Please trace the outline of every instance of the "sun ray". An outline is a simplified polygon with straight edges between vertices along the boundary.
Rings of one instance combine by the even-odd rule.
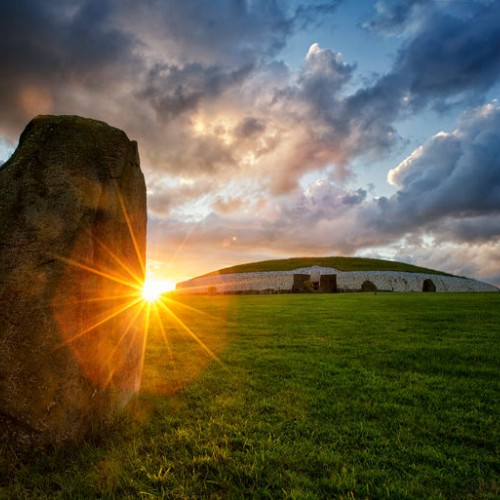
[[[175,359],[173,348],[171,343],[165,330],[164,322],[163,322],[158,309],[158,304],[153,303],[153,308],[155,315],[157,324],[158,324],[165,346],[167,350],[168,358],[170,362],[170,367],[172,376],[168,382],[168,392],[174,392],[179,389],[182,384],[180,381],[181,373]]]
[[[135,312],[133,317],[131,318],[119,339],[116,343],[114,347],[109,354],[106,360],[108,364],[113,358],[118,348],[128,334],[130,330],[141,313],[146,305],[143,301]],[[116,370],[112,369],[109,374],[108,378],[105,385],[109,384]],[[148,335],[145,331],[144,336]],[[142,366],[141,368],[141,374],[142,372]]]
[[[198,223],[197,224],[193,224],[191,228],[190,228],[182,241],[177,247],[177,248],[171,257],[168,264],[167,269],[169,269],[175,259],[193,233],[197,227]]]
[[[145,266],[137,240],[133,230],[129,215],[126,208],[124,200],[117,183],[115,178],[113,179],[116,192],[118,199],[120,203],[121,209],[125,219],[129,232],[136,254],[137,259],[141,269],[143,275],[145,275],[146,270]]]
[[[145,315],[144,329],[143,342],[141,356],[139,372],[142,375],[143,372],[145,356],[148,336],[150,319],[151,307],[151,303],[145,302],[146,308],[147,306],[147,311]]]
[[[160,330],[161,334],[166,346],[169,357],[172,363],[173,366],[174,364],[174,358],[172,348],[164,327],[158,308],[157,304],[153,304],[153,307],[155,314]]]
[[[163,296],[159,298],[161,301],[169,303],[171,305],[175,305],[188,310],[195,313],[205,316],[211,319],[222,323],[226,325],[236,324],[235,323],[218,317],[204,311],[198,309],[166,296]]]
[[[162,302],[158,301],[158,305],[164,309],[171,318],[187,333],[197,342],[208,355],[222,367],[224,367],[223,363],[203,341],[169,308]]]
[[[115,311],[109,314],[105,317],[73,336],[69,338],[63,343],[58,347],[60,348],[73,342],[77,339],[109,321],[139,303],[142,300],[139,296],[136,300],[129,302]]]
[[[110,249],[102,240],[95,235],[91,236],[115,261],[117,263],[134,279],[139,286],[141,286],[143,280],[135,273],[133,272],[131,268]]]
[[[57,259],[65,263],[97,275],[137,290],[140,292],[141,286],[117,276],[104,272],[72,259],[66,257],[60,256],[56,256]]]
[[[132,291],[134,292],[113,295],[109,295],[102,297],[93,297],[82,299],[74,299],[76,300],[67,299],[51,302],[55,306],[68,305],[84,303],[95,303],[110,302],[115,301],[121,299],[127,299],[137,298],[140,294],[136,291]]]
[[[156,319],[157,319],[163,339],[167,348],[167,352],[172,366],[172,371],[174,375],[175,380],[179,380],[179,371],[175,362],[174,352],[172,348],[172,345],[168,339],[168,336],[165,330],[165,327],[161,319],[160,312],[158,309],[158,305],[154,303],[155,309]]]

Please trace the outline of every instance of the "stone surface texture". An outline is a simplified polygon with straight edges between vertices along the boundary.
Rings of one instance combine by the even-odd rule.
[[[386,271],[357,271],[345,272],[335,269],[315,266],[288,271],[240,273],[236,274],[220,274],[197,278],[177,284],[177,293],[207,293],[208,287],[215,287],[217,293],[285,292],[292,291],[294,283],[294,275],[310,275],[313,280],[322,274],[337,276],[337,291],[361,291],[362,285],[365,281],[371,281],[379,291],[412,292],[416,291],[423,292],[423,281],[429,279],[435,284],[437,292],[498,291],[497,287],[481,282],[465,278],[432,274]]]
[[[137,144],[129,140],[124,132],[101,122],[74,116],[38,116],[28,124],[12,157],[0,169],[0,440],[6,440],[20,448],[55,445],[76,439],[90,430],[110,422],[139,388],[144,346],[136,300],[143,280],[146,238],[146,187],[140,167]]]

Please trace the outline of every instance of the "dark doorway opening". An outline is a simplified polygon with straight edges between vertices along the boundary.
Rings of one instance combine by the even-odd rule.
[[[294,274],[294,281],[292,289],[292,292],[306,292],[311,291],[311,287],[310,276],[309,274]]]
[[[423,283],[423,287],[422,291],[425,292],[436,292],[436,287],[432,280],[430,279],[425,279]]]
[[[333,274],[322,274],[320,277],[319,287],[319,291],[327,293],[333,293],[337,292],[337,275]]]
[[[368,280],[367,280],[363,282],[361,286],[361,291],[364,292],[375,292],[378,290],[377,289],[376,285],[372,282]]]

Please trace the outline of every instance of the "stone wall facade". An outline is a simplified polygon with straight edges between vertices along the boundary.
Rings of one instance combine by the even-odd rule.
[[[488,292],[499,291],[497,287],[471,279],[433,274],[389,271],[356,271],[344,272],[336,269],[317,266],[302,268],[290,271],[257,272],[230,274],[220,274],[196,278],[178,284],[176,292],[181,293],[202,294],[249,293],[284,293],[291,292],[294,284],[294,275],[301,274],[310,275],[313,281],[311,289],[314,289],[315,280],[319,280],[321,275],[337,275],[337,291],[342,292],[350,292],[361,291],[364,287],[373,290],[373,286],[363,287],[364,283],[371,282],[378,291],[411,292],[423,292],[426,279],[437,292],[462,292],[479,291]]]
[[[294,273],[282,272],[255,272],[251,273],[222,274],[197,278],[178,284],[176,291],[181,292],[198,294],[217,293],[233,293],[238,292],[243,293],[273,291],[278,293],[291,291],[294,281]]]

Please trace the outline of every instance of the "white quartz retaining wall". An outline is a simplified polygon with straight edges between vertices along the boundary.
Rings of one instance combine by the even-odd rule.
[[[370,281],[381,291],[395,291],[399,292],[422,291],[425,279],[430,279],[435,286],[437,292],[455,292],[478,291],[499,291],[495,287],[471,279],[422,273],[410,273],[390,271],[357,271],[353,272],[337,273],[337,286],[339,290],[360,290],[361,286],[364,281]]]
[[[217,293],[243,292],[273,290],[278,292],[281,291],[291,291],[294,279],[292,274],[288,272],[254,272],[252,273],[222,274],[198,278],[177,285],[177,292],[200,293],[205,294],[210,292],[211,288],[215,287]]]
[[[471,279],[432,274],[389,271],[355,271],[345,272],[332,268],[315,266],[306,268],[301,268],[291,271],[259,272],[228,274],[221,274],[197,278],[177,284],[177,292],[184,293],[204,293],[260,292],[271,290],[276,292],[291,291],[294,280],[293,274],[308,274],[316,276],[322,274],[335,274],[337,278],[337,287],[339,291],[360,291],[363,282],[370,281],[381,291],[396,291],[401,292],[422,291],[424,280],[429,279],[434,283],[437,292],[495,291],[499,291],[497,287]]]

